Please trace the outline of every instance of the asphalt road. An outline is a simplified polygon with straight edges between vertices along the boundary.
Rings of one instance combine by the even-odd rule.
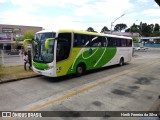
[[[3,84],[0,84],[0,111],[12,111],[16,110],[21,111],[147,111],[151,109],[160,94],[160,49],[150,49],[146,52],[141,51],[135,52],[135,56],[131,62],[121,67],[117,66],[113,66],[101,69],[94,71],[87,72],[84,76],[78,77],[73,76],[75,75],[56,78],[41,77],[29,79]],[[112,120],[116,119],[118,118],[107,117],[100,117],[98,118],[89,118],[94,120],[94,119],[105,120],[103,119]],[[59,117],[57,118],[45,118],[48,120],[53,119],[57,120],[68,119],[74,119],[76,118],[69,118]],[[124,118],[122,117],[117,120],[125,120],[140,119],[138,118]],[[77,119],[81,120],[81,119],[85,120],[90,119],[83,117]]]

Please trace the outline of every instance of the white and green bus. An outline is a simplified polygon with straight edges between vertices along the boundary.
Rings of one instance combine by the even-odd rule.
[[[46,31],[46,30],[38,32],[35,34],[35,38],[32,43],[33,45],[33,56],[32,65],[34,72],[38,73],[45,76],[54,77],[62,76],[75,73],[79,76],[83,74],[85,71],[94,69],[108,66],[118,64],[122,65],[127,62],[130,62],[132,57],[132,39],[129,37],[119,36],[107,34],[98,33],[83,31],[64,29],[60,29],[62,30],[54,31]]]

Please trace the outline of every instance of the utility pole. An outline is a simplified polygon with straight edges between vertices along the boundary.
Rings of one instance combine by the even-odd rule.
[[[117,18],[112,22],[111,23],[111,35],[112,33],[112,27],[115,21],[119,19],[125,15],[126,14],[122,14],[121,16]]]

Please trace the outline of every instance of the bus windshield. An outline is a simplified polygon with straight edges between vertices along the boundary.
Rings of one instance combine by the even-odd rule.
[[[45,43],[46,39],[50,38],[54,38],[55,37],[55,33],[51,32],[47,32],[45,33],[37,33],[35,36],[33,47],[33,61],[38,62],[45,63],[49,63],[53,61],[54,59],[54,40],[49,42],[49,49],[45,49]]]

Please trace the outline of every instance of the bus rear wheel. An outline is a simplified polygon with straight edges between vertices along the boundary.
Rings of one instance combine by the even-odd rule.
[[[124,65],[124,58],[121,58],[119,62],[119,65],[122,66]]]
[[[76,69],[76,74],[77,76],[81,76],[85,71],[85,68],[83,64],[79,64]]]

